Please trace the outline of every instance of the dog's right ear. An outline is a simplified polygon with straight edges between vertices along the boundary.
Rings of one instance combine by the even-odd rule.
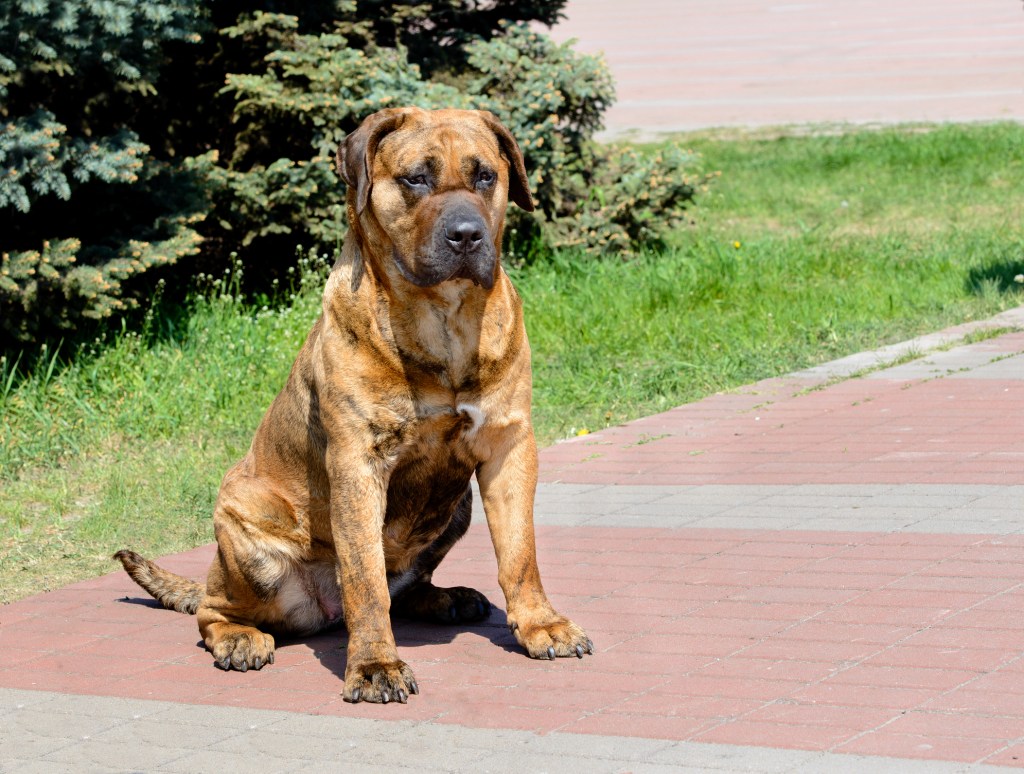
[[[337,170],[342,179],[355,194],[356,215],[360,214],[367,205],[372,187],[372,171],[374,155],[382,138],[399,127],[404,117],[404,111],[400,109],[385,109],[372,114],[363,120],[360,126],[343,140],[338,149],[336,159]]]

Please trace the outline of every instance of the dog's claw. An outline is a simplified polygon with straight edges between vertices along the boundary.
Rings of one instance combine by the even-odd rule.
[[[351,699],[346,699],[352,703],[358,703],[360,700],[361,689],[357,687],[353,690],[351,694]]]
[[[408,695],[403,689],[398,689],[397,694],[397,700],[403,704],[407,703]]]
[[[254,661],[253,667],[256,671],[261,669],[263,665],[263,661],[258,656]]]
[[[243,661],[242,661],[237,670],[244,673],[248,670],[248,666],[247,662]]]
[[[267,663],[272,665],[273,664],[275,659],[273,651],[272,651],[268,654],[267,659]]]
[[[577,645],[575,650],[578,658],[582,659],[584,652],[582,645]]]
[[[382,691],[381,694],[382,703],[386,704],[390,702],[390,694],[386,691]]]
[[[412,694],[417,695],[419,694],[419,690],[418,685],[415,680],[409,683],[409,689]]]
[[[231,667],[230,655],[219,661],[215,661],[215,665],[221,669],[225,671],[229,671]]]
[[[555,651],[553,647],[554,646],[549,646],[547,650],[547,655],[550,660],[554,660],[556,657]]]

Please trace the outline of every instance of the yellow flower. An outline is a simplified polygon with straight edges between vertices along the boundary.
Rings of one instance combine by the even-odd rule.
[[[739,241],[734,241],[732,244],[735,249],[739,249],[741,246],[741,242]]]

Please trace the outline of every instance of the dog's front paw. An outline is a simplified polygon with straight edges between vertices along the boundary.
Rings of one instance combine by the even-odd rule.
[[[418,685],[409,666],[399,659],[391,662],[378,662],[350,663],[346,670],[343,697],[345,701],[354,703],[362,701],[377,703],[388,703],[392,701],[406,704],[409,694],[419,694]]]
[[[216,666],[224,670],[235,670],[244,672],[250,669],[260,670],[264,665],[273,663],[275,644],[272,636],[250,627],[234,627],[232,631],[222,636],[208,646],[214,658]]]
[[[550,659],[573,656],[580,658],[585,654],[593,654],[593,644],[582,628],[563,616],[555,615],[547,619],[534,622],[509,619],[509,627],[518,641],[532,658]]]

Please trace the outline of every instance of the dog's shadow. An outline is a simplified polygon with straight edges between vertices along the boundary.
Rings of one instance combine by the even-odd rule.
[[[419,621],[396,617],[392,617],[392,628],[399,651],[427,646],[451,644],[460,633],[472,633],[488,641],[495,646],[512,653],[522,653],[522,649],[505,624],[505,610],[492,608],[490,616],[483,621],[472,623],[459,623],[451,624]],[[349,635],[343,624],[307,637],[285,638],[278,640],[278,648],[301,643],[311,648],[319,662],[340,679],[344,678],[347,662],[346,653]]]
[[[126,595],[116,600],[118,603],[145,607],[162,610],[166,609],[161,603],[154,599],[149,597],[131,597]]]
[[[399,650],[426,646],[451,644],[460,633],[473,633],[509,653],[523,653],[522,649],[506,626],[506,615],[503,609],[492,606],[489,616],[485,620],[471,623],[444,623],[419,621],[396,616],[392,616],[392,628]],[[302,644],[310,648],[323,666],[342,679],[345,675],[348,634],[343,624],[339,624],[311,635],[295,636],[274,633],[276,648],[280,649]],[[146,597],[132,597],[127,595],[116,599],[118,603],[164,610],[163,606],[154,599]],[[205,649],[204,641],[198,640],[195,645],[201,649]]]

